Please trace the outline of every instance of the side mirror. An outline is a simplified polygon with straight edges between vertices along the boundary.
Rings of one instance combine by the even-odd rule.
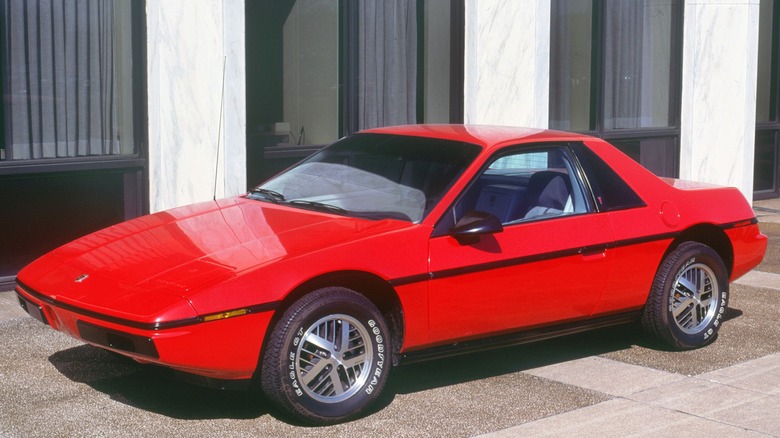
[[[473,244],[478,242],[480,235],[487,234],[495,234],[503,231],[503,226],[497,217],[489,213],[478,211],[469,211],[458,221],[448,234],[452,236],[462,244]]]

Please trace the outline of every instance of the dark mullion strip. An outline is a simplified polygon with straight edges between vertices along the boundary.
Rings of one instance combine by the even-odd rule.
[[[464,101],[465,71],[465,0],[451,0],[450,21],[450,108],[449,118],[451,123],[463,123],[464,119]]]
[[[10,51],[7,42],[10,37],[12,21],[7,18],[10,16],[10,5],[4,0],[0,0],[0,10],[4,11],[0,17],[0,29],[4,29],[0,33],[0,94],[5,94],[6,90],[10,90],[10,86],[7,82],[7,76],[6,72],[10,71]],[[10,151],[7,146],[8,140],[6,137],[6,132],[10,132],[10,120],[6,120],[4,104],[4,99],[0,99],[0,148],[6,152],[5,160],[11,159],[8,155]]]
[[[417,50],[416,57],[416,62],[417,66],[416,73],[415,107],[416,111],[415,118],[415,123],[423,123],[425,120],[425,58],[425,0],[417,0],[416,5],[416,46]]]
[[[780,47],[780,1],[775,0],[773,4],[773,16],[772,21],[773,25],[772,34],[771,64],[770,71],[771,78],[770,83],[770,112],[769,117],[776,125],[780,125],[780,121],[778,111],[778,106],[780,102]]]
[[[59,121],[57,103],[59,100],[57,84],[57,66],[55,28],[54,23],[56,19],[56,16],[54,12],[54,2],[50,2],[51,30],[51,73],[53,100],[52,98],[53,121],[53,136],[55,157],[60,158],[58,143],[59,145]],[[65,155],[67,157],[67,149]]]
[[[104,26],[104,13],[103,2],[97,3],[97,21],[96,25],[97,31],[97,52],[98,74],[99,88],[97,93],[99,103],[100,135],[99,142],[101,146],[101,151],[103,155],[107,155],[106,126],[106,109],[104,105],[106,97],[105,92],[108,79],[106,78],[104,68],[105,56],[107,48],[104,39],[106,30]]]
[[[671,60],[670,71],[670,79],[669,120],[670,125],[679,131],[681,123],[681,109],[682,101],[681,97],[683,54],[682,44],[677,43],[683,39],[684,5],[682,1],[672,2],[671,44],[670,51]],[[679,151],[679,136],[678,134],[677,147]]]
[[[92,105],[92,95],[93,91],[92,82],[93,81],[91,64],[92,66],[92,38],[90,38],[90,31],[93,30],[94,24],[92,23],[91,2],[86,2],[86,19],[87,23],[86,28],[86,60],[85,65],[87,77],[86,86],[87,84],[86,97],[86,118],[87,128],[86,132],[87,142],[87,155],[92,155],[92,129],[92,116],[93,112]]]
[[[65,78],[63,94],[64,120],[64,138],[66,153],[66,157],[71,157],[69,143],[71,140],[70,126],[69,121],[70,115],[70,111],[68,111],[70,103],[69,98],[69,91],[67,75],[68,69],[68,40],[66,13],[66,0],[62,0],[61,4],[62,16],[62,42],[63,51],[61,55],[63,66],[63,70]],[[77,143],[74,147],[74,156],[78,156]]]
[[[44,125],[43,120],[44,116],[43,101],[43,76],[44,74],[42,66],[42,46],[41,0],[36,3],[35,27],[34,31],[36,36],[35,47],[35,52],[37,76],[37,91],[38,95],[37,110],[38,126],[33,131],[38,130],[38,143],[40,148],[41,158],[44,158]],[[32,70],[28,63],[28,72]],[[31,137],[31,144],[35,143]],[[31,94],[30,89],[28,89],[28,94]]]
[[[605,67],[606,33],[603,27],[605,20],[604,16],[606,12],[603,2],[595,0],[592,4],[591,43],[591,87],[589,123],[589,129],[602,138],[604,134],[604,94],[606,86],[604,73]]]
[[[73,138],[75,145],[76,156],[78,156],[80,151],[81,123],[81,94],[80,90],[81,78],[81,69],[79,55],[79,37],[78,32],[74,31],[74,68],[75,72],[74,95],[75,93],[74,100],[75,109],[74,113],[75,121],[75,132]],[[74,29],[79,29],[79,2],[73,2],[74,14]]]
[[[28,24],[29,16],[28,7],[29,3],[25,2],[23,7],[24,49],[24,55],[26,67],[25,84],[27,92],[26,98],[27,102],[28,136],[27,140],[30,158],[34,158],[33,140],[33,128],[32,113],[31,109],[33,105],[30,89],[32,81],[29,68],[30,60],[29,22]]]
[[[341,120],[341,136],[352,134],[358,130],[358,122],[359,66],[358,62],[359,54],[359,19],[358,2],[347,0],[341,0],[340,7],[341,30],[340,35],[341,59],[340,65],[342,70],[340,74],[343,85],[340,102],[342,106],[340,110]]]
[[[115,145],[115,131],[117,127],[115,124],[114,101],[115,95],[114,90],[116,78],[115,77],[115,37],[116,27],[114,24],[114,4],[109,2],[108,7],[106,23],[111,23],[111,27],[107,33],[107,43],[108,51],[107,55],[109,66],[109,83],[107,89],[109,94],[108,105],[108,112],[109,116],[108,123],[108,155],[113,154]]]

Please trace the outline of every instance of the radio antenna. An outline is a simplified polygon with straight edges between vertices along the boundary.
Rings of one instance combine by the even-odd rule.
[[[221,131],[223,120],[224,99],[225,89],[225,80],[226,60],[226,56],[223,56],[222,82],[221,93],[220,108],[219,112],[218,129],[218,133],[216,153],[215,166],[214,186],[213,195],[213,200],[216,201],[217,194],[217,190],[219,167],[219,163],[221,140]]]

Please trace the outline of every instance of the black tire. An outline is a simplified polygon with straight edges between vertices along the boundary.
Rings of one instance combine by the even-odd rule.
[[[722,323],[725,311],[728,305],[729,289],[727,270],[720,256],[710,247],[697,242],[685,242],[672,251],[663,261],[656,274],[641,320],[644,330],[658,340],[677,350],[686,350],[698,348],[713,342]]]
[[[318,425],[335,424],[360,416],[379,395],[387,379],[390,366],[390,337],[382,315],[373,303],[363,296],[351,290],[338,287],[331,287],[315,291],[299,299],[288,308],[274,327],[263,355],[261,373],[261,386],[268,398],[297,420],[305,424]],[[342,346],[346,340],[349,346],[346,350]]]

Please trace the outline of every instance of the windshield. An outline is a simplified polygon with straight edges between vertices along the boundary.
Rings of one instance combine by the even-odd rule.
[[[384,134],[357,134],[341,140],[317,153],[303,162],[254,189],[249,196],[263,201],[288,204],[296,207],[313,209],[351,216],[379,219],[390,218],[419,222],[426,216],[448,189],[478,154],[479,146],[456,141]]]

